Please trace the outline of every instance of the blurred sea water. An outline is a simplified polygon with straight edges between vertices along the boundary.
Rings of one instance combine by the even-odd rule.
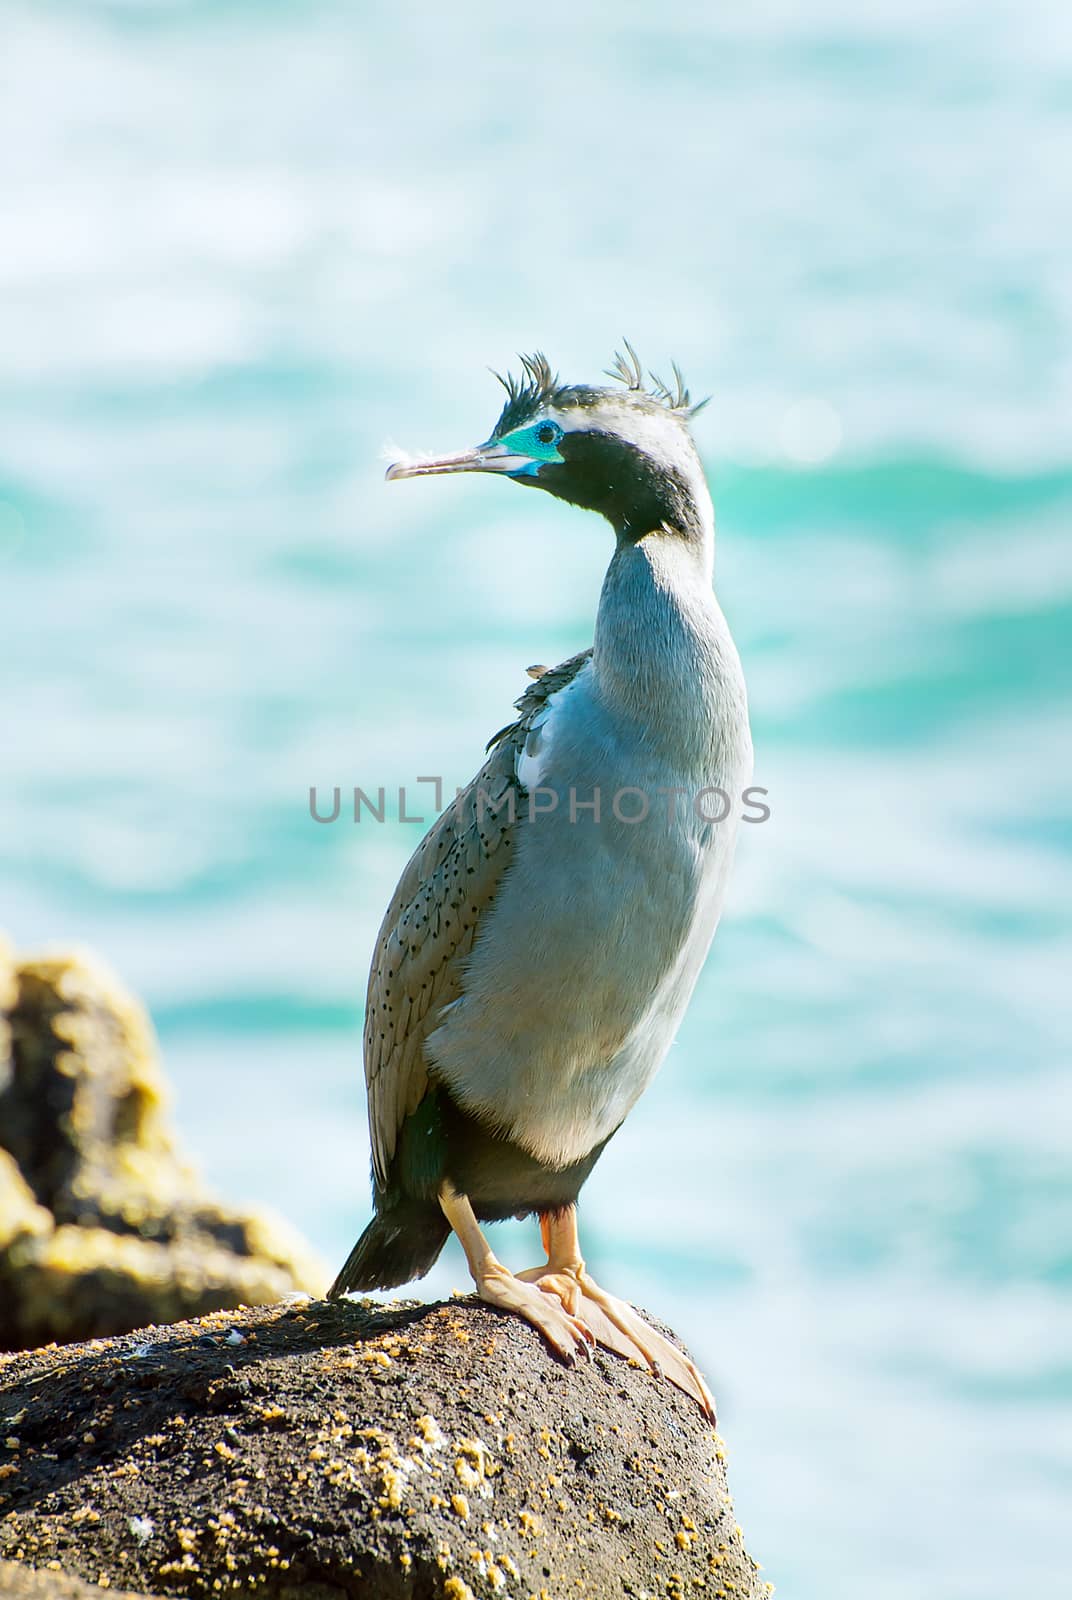
[[[283,1209],[336,1264],[368,1215],[367,1156],[359,1041],[364,977],[379,916],[420,827],[312,823],[308,788],[467,780],[534,662],[587,645],[610,536],[597,521],[497,481],[383,484],[384,448],[464,446],[485,436],[500,404],[487,368],[539,345],[571,380],[592,380],[626,333],[658,371],[675,356],[710,405],[696,423],[719,514],[716,584],[744,657],[769,824],[745,830],[730,906],[686,1022],[660,1078],[610,1146],[582,1198],[587,1254],[604,1282],[660,1312],[690,1340],[718,1394],[739,1518],[780,1593],[795,1600],[986,1600],[1059,1591],[1066,1579],[1072,1452],[1072,1095],[1069,1088],[1072,538],[1072,269],[1067,217],[1072,144],[1072,22],[1059,4],[787,4],[504,8],[8,0],[0,56],[0,922],[19,943],[88,942],[150,1002],[177,1089],[183,1134],[221,1190]],[[514,1266],[536,1260],[535,1229],[513,1224],[496,1236]],[[467,1283],[452,1245],[426,1291]]]

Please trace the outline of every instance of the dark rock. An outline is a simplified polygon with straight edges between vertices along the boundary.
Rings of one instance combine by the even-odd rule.
[[[318,1302],[225,1314],[109,1340],[0,1358],[0,1557],[145,1594],[308,1600],[464,1600],[634,1596],[754,1600],[768,1591],[744,1547],[727,1489],[723,1445],[691,1399],[646,1372],[602,1352],[571,1370],[555,1360],[529,1325],[467,1299],[433,1305]]]

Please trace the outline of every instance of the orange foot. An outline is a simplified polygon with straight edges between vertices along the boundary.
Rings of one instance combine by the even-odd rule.
[[[700,1371],[688,1356],[660,1334],[628,1303],[609,1294],[592,1280],[581,1263],[552,1265],[527,1270],[517,1275],[519,1281],[533,1284],[550,1297],[557,1300],[571,1317],[581,1321],[601,1346],[626,1359],[645,1365],[654,1375],[663,1377],[697,1401],[705,1415],[713,1425],[716,1421],[715,1401]]]

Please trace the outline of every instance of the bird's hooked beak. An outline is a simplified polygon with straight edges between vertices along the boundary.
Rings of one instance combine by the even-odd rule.
[[[387,469],[385,478],[389,481],[420,476],[464,472],[488,472],[504,474],[524,473],[532,465],[534,458],[511,449],[505,441],[489,441],[472,449],[456,454],[419,461],[393,463]]]

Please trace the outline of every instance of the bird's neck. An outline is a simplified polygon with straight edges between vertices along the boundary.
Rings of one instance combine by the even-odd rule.
[[[714,530],[714,512],[710,494],[699,458],[691,446],[671,460],[657,462],[650,456],[638,454],[634,470],[623,487],[618,500],[602,508],[614,529],[619,547],[631,545],[657,534],[664,533],[687,545],[706,572],[706,583],[710,588],[713,568]]]
[[[603,585],[596,622],[593,669],[601,698],[618,715],[641,728],[646,744],[686,768],[704,772],[723,762],[722,748],[738,725],[747,729],[744,683],[735,646],[712,590],[713,542],[712,519],[686,532],[664,525],[635,540],[620,537]]]

